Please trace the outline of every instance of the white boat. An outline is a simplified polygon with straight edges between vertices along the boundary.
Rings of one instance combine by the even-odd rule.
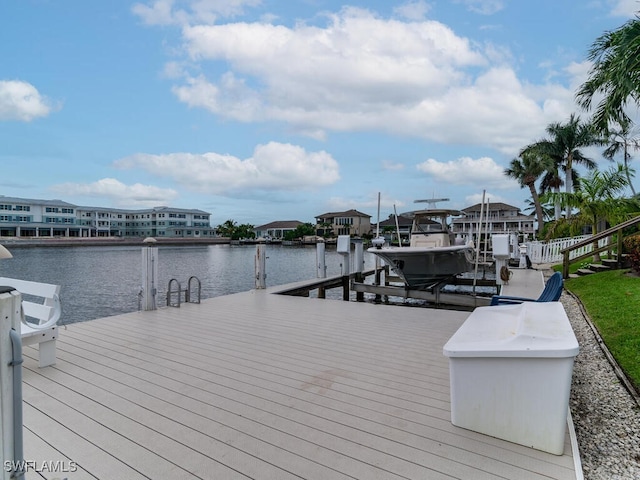
[[[404,282],[409,289],[423,289],[433,286],[459,274],[473,270],[474,248],[472,242],[466,243],[462,238],[457,238],[447,225],[447,219],[452,216],[464,215],[464,211],[433,208],[406,213],[401,216],[412,216],[413,220],[409,246],[384,246],[384,239],[378,238],[373,240],[374,246],[367,251],[381,257],[389,266]]]

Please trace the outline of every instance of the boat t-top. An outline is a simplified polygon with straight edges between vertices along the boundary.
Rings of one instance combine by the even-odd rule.
[[[422,289],[429,288],[461,273],[471,271],[473,267],[473,244],[455,236],[448,226],[447,222],[450,217],[465,215],[461,210],[436,208],[434,202],[445,201],[449,199],[431,199],[429,200],[419,200],[415,202],[427,202],[434,208],[430,208],[399,214],[413,219],[411,229],[409,246],[384,246],[384,239],[379,237],[373,240],[374,246],[367,251],[381,257],[404,282],[409,289]]]

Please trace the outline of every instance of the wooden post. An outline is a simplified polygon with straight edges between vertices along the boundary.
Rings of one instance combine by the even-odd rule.
[[[623,246],[623,233],[622,229],[617,232],[617,257],[616,255],[617,262],[617,267],[618,269],[622,268],[623,262],[622,264]]]
[[[316,252],[317,278],[326,278],[326,266],[325,249],[325,245],[324,240],[317,242],[316,247]]]
[[[352,240],[352,242],[355,246],[355,281],[361,283],[362,283],[364,278],[363,275],[364,262],[363,245],[363,240],[358,238]],[[364,292],[358,291],[356,294],[356,299],[359,303],[364,301]]]
[[[265,245],[259,243],[256,247],[255,264],[255,280],[256,289],[266,289],[266,262]]]
[[[344,301],[349,301],[350,299],[350,277],[348,274],[342,276],[343,298]]]

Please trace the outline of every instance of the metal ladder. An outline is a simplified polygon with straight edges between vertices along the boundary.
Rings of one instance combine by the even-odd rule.
[[[188,279],[187,288],[182,289],[180,283],[177,279],[173,278],[169,281],[166,297],[166,302],[167,306],[175,307],[179,308],[182,302],[182,297],[184,293],[184,303],[195,303],[199,304],[201,299],[201,282],[196,276],[192,276]],[[195,288],[196,298],[192,300],[192,292],[194,289],[191,282],[195,282]]]

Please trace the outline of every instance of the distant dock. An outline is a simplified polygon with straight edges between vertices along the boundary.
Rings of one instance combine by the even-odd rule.
[[[270,288],[213,298],[197,303],[70,324],[61,330],[57,348],[58,364],[38,369],[36,349],[25,347],[24,390],[25,460],[62,462],[77,468],[77,472],[44,474],[45,478],[94,479],[220,479],[438,479],[577,479],[571,441],[567,433],[564,455],[556,456],[453,426],[450,420],[449,367],[441,348],[466,319],[468,312],[415,308],[275,295]]]
[[[90,246],[143,246],[143,242],[144,238],[140,237],[133,238],[117,237],[32,237],[28,238],[22,237],[0,237],[0,243],[9,249],[20,248],[47,247],[67,247]],[[178,246],[182,246],[226,244],[230,243],[230,238],[214,237],[209,238],[156,238],[157,245]]]

